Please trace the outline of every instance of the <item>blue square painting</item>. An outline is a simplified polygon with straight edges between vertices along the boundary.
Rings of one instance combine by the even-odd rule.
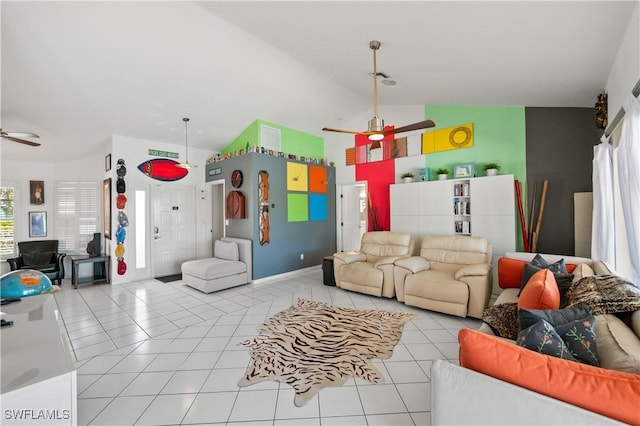
[[[320,221],[327,220],[327,196],[318,194],[309,194],[309,221]]]

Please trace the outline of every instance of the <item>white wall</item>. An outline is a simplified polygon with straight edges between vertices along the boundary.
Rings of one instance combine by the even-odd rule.
[[[606,90],[608,93],[608,106],[609,122],[611,122],[622,106],[640,77],[640,6],[636,4],[635,10],[630,20],[623,40],[620,46],[614,47],[617,48],[617,54],[609,75],[606,86]]]

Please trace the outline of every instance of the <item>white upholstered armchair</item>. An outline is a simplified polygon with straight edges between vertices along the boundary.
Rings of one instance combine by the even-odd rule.
[[[414,241],[409,234],[386,231],[366,232],[362,237],[360,252],[343,252],[334,254],[334,273],[337,286],[344,289],[381,297],[393,298],[395,294],[394,275],[394,262],[401,258],[412,256],[414,249]]]
[[[470,316],[480,319],[489,302],[492,286],[492,247],[484,237],[476,237],[456,235],[448,236],[424,236],[420,249],[420,255],[395,261],[394,278],[397,299],[409,305],[463,317]]]

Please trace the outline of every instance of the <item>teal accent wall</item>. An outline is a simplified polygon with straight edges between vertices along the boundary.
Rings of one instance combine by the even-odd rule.
[[[453,173],[454,164],[461,163],[474,162],[476,166],[476,176],[485,176],[482,164],[490,162],[497,163],[500,167],[499,174],[512,174],[524,184],[526,180],[526,139],[525,108],[518,106],[471,106],[427,105],[425,109],[425,117],[434,121],[437,129],[445,128],[462,124],[472,122],[474,127],[474,146],[470,148],[440,152],[426,155],[426,166],[431,168],[432,172],[436,169],[441,167],[448,168],[450,178]]]
[[[226,147],[222,150],[222,154],[229,153],[237,150],[246,149],[247,142],[251,145],[261,146],[260,135],[260,126],[264,125],[281,130],[281,151],[288,154],[319,159],[325,158],[324,142],[323,138],[306,133],[270,122],[257,119]]]

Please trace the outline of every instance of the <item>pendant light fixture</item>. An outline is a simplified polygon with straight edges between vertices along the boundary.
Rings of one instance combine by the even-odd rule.
[[[177,168],[178,167],[187,169],[196,168],[199,166],[192,164],[190,164],[188,160],[188,131],[187,127],[190,120],[190,119],[186,117],[182,119],[185,124],[185,161],[186,162],[177,164]]]

